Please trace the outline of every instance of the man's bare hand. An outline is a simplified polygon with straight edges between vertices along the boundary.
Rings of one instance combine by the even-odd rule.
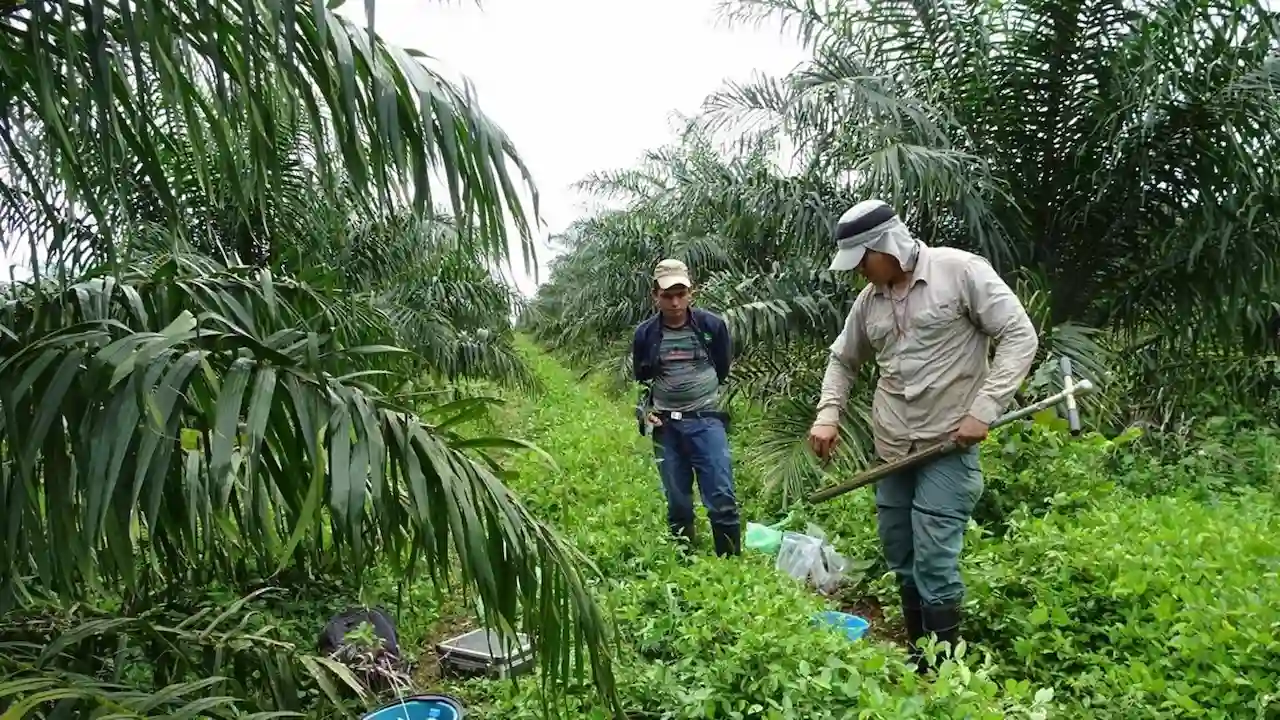
[[[655,413],[650,412],[647,416],[647,421],[651,426],[656,427],[661,427],[663,423],[662,422],[659,416]]]
[[[989,429],[988,425],[968,414],[961,422],[958,428],[952,435],[952,440],[961,446],[968,447],[981,442],[987,437]]]
[[[831,453],[839,442],[838,427],[830,425],[816,425],[811,428],[808,438],[809,445],[818,457],[825,461],[829,459]]]

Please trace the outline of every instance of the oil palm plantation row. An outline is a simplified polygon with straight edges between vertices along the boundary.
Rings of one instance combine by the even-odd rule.
[[[924,242],[966,248],[985,255],[1012,281],[1041,331],[1041,358],[1027,394],[1052,391],[1055,356],[1066,354],[1107,393],[1092,409],[1099,427],[1140,421],[1163,427],[1229,403],[1263,406],[1277,383],[1277,362],[1266,331],[1280,299],[1274,279],[1280,262],[1280,174],[1276,174],[1280,119],[1280,44],[1276,14],[1255,3],[1166,0],[1157,3],[1030,1],[905,3],[889,0],[866,3],[746,0],[725,4],[739,21],[776,16],[812,47],[812,62],[787,76],[727,86],[713,95],[678,144],[648,154],[636,169],[588,177],[584,188],[626,201],[625,207],[578,221],[563,238],[564,250],[524,321],[547,344],[584,357],[603,340],[614,343],[608,367],[625,382],[628,330],[649,312],[648,271],[662,255],[683,256],[703,284],[699,301],[726,314],[741,355],[734,377],[734,392],[763,401],[765,440],[751,449],[753,458],[793,493],[815,480],[816,471],[802,447],[828,346],[858,288],[856,279],[827,274],[832,221],[858,198],[879,197],[893,203]],[[866,393],[854,398],[843,462],[866,463]],[[772,161],[781,138],[798,148],[795,172],[784,172]],[[1213,398],[1202,395],[1209,382],[1221,391]]]
[[[516,151],[465,90],[433,72],[418,53],[389,46],[321,4],[218,0],[182,2],[77,0],[0,6],[0,217],[6,254],[21,250],[31,262],[23,279],[6,287],[0,313],[0,557],[6,633],[0,637],[0,704],[19,715],[181,712],[220,715],[305,709],[321,690],[337,699],[346,676],[339,667],[296,647],[248,604],[202,609],[198,588],[211,584],[264,594],[298,581],[358,585],[373,564],[390,565],[399,576],[462,584],[478,596],[490,620],[532,630],[553,685],[583,663],[608,694],[607,626],[588,590],[590,564],[507,492],[497,452],[522,447],[518,440],[471,434],[491,401],[467,388],[474,379],[528,386],[534,382],[511,348],[514,294],[495,273],[530,248],[528,196],[537,199]]]
[[[630,336],[635,325],[652,313],[649,276],[658,258],[679,257],[694,268],[699,304],[720,311],[731,324],[737,357],[725,402],[754,404],[765,409],[749,459],[780,486],[784,502],[816,480],[818,470],[801,442],[808,428],[826,360],[826,348],[842,326],[847,309],[861,286],[853,278],[830,273],[829,222],[853,201],[853,191],[809,177],[787,177],[770,161],[776,149],[770,138],[758,136],[739,142],[728,156],[720,153],[705,131],[693,124],[675,145],[649,153],[637,169],[593,175],[582,186],[607,197],[628,199],[628,207],[578,221],[558,238],[563,253],[551,262],[548,282],[521,316],[521,326],[540,341],[590,371],[604,374],[620,392],[630,385]],[[1106,367],[1106,349],[1096,342],[1096,331],[1068,321],[1050,326],[1041,291],[1029,276],[1016,283],[1041,330],[1043,371],[1034,379],[1032,392],[1040,393],[1057,385],[1049,365],[1058,352],[1072,355],[1086,376],[1099,380]],[[856,393],[843,429],[850,441],[842,445],[837,464],[858,467],[870,461],[869,392]],[[872,369],[863,369],[864,382],[870,380]]]

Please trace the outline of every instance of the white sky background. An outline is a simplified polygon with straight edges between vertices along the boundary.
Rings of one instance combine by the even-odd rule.
[[[717,0],[484,0],[480,7],[472,0],[376,0],[375,32],[392,44],[423,51],[436,59],[431,65],[451,77],[461,75],[471,79],[482,110],[508,134],[528,166],[539,191],[543,226],[536,229],[540,279],[545,281],[549,255],[545,239],[588,211],[585,200],[569,187],[592,171],[626,168],[637,162],[643,152],[674,140],[673,112],[696,115],[705,97],[721,88],[726,79],[747,81],[756,71],[781,76],[809,56],[778,24],[730,25],[720,17]],[[529,296],[536,288],[517,251],[512,258],[515,285]],[[351,0],[336,12],[365,24],[364,2]]]

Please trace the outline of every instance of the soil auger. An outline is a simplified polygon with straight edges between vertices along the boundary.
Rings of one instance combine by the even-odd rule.
[[[808,504],[818,504],[878,481],[896,472],[925,463],[960,449],[958,444],[948,441],[942,444],[866,470],[848,481],[816,491],[805,498]],[[1070,359],[1064,356],[1060,360],[1060,367],[1063,373],[1063,390],[1028,406],[1010,412],[996,419],[989,427],[993,429],[1028,416],[1065,401],[1068,423],[1072,436],[1081,433],[1081,426],[1076,398],[1096,391],[1095,387],[1087,378],[1076,382],[1073,377]]]

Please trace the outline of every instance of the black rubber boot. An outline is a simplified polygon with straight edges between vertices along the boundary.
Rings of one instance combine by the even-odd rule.
[[[740,525],[712,525],[712,532],[715,552],[719,557],[740,555]]]
[[[903,617],[908,639],[908,647],[909,663],[915,665],[917,672],[922,674],[928,671],[928,664],[917,645],[920,640],[924,635],[922,601],[917,589],[914,585],[901,585],[900,594]]]
[[[945,642],[949,644],[950,648],[940,652],[945,656],[954,653],[955,647],[960,640],[962,616],[960,605],[956,602],[938,605],[923,605],[923,624],[925,633],[931,633],[936,636],[936,641],[940,643]]]
[[[670,528],[673,538],[677,544],[690,551],[694,548],[696,542],[695,523],[691,521],[687,523],[671,523]]]

